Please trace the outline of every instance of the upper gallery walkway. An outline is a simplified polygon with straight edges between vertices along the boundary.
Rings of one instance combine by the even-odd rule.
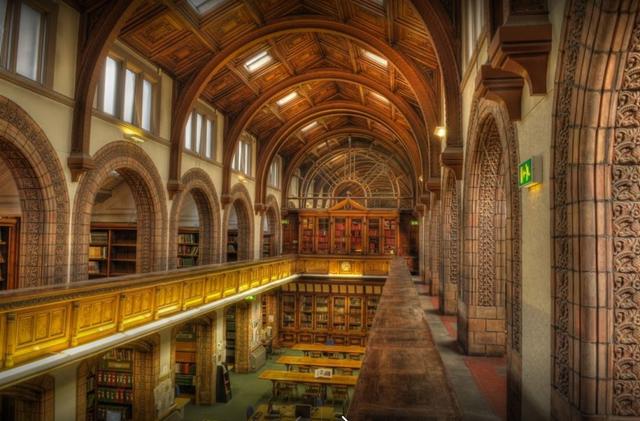
[[[114,279],[100,279],[46,287],[3,291],[0,297],[0,387],[6,387],[145,336],[201,316],[244,299],[281,286],[304,275],[323,277],[386,277],[389,265],[389,257],[313,256],[288,255],[272,258],[201,266],[192,268],[125,276]]]

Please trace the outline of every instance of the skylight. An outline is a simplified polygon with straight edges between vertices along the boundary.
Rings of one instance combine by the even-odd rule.
[[[383,67],[387,67],[388,65],[388,61],[384,58],[378,55],[366,50],[362,50],[363,55],[368,59],[373,62]]]
[[[213,9],[223,3],[226,0],[188,0],[189,3],[198,13],[202,15]]]
[[[249,72],[253,72],[263,67],[268,64],[272,61],[272,57],[269,55],[268,51],[262,51],[247,60],[244,65]]]
[[[318,125],[317,121],[313,121],[301,129],[304,132],[306,132],[312,129]]]
[[[298,97],[298,92],[294,91],[279,99],[276,103],[280,108]]]
[[[389,100],[384,96],[376,92],[370,92],[370,96],[371,95],[378,100],[385,103],[389,103]]]

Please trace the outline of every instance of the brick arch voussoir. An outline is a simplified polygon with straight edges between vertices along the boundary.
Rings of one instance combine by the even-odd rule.
[[[224,238],[223,246],[226,248],[228,232],[229,219],[232,207],[235,207],[236,213],[238,220],[238,238],[242,238],[243,250],[242,256],[238,252],[238,260],[249,259],[253,259],[254,255],[254,225],[253,208],[249,192],[243,184],[235,184],[231,190],[229,197],[230,199],[224,210],[223,233],[222,237]],[[223,253],[224,260],[226,261],[226,253]],[[243,236],[239,237],[242,232]]]
[[[0,96],[0,155],[9,168],[19,190],[22,213],[20,240],[18,287],[33,287],[65,282],[67,278],[66,264],[68,253],[68,226],[70,207],[65,175],[57,154],[44,132],[30,116],[17,104],[5,97]]]
[[[136,202],[138,226],[138,272],[148,272],[166,269],[166,237],[167,219],[166,198],[160,175],[151,158],[138,146],[125,141],[114,141],[100,149],[94,156],[95,169],[85,172],[80,179],[75,201],[72,239],[74,246],[74,252],[72,256],[72,280],[87,280],[87,258],[90,235],[91,217],[96,195],[101,185],[112,171],[118,171],[126,181]]]
[[[222,237],[220,231],[221,223],[220,204],[216,190],[210,177],[205,171],[199,168],[192,168],[185,173],[181,180],[183,187],[174,197],[170,213],[169,244],[169,268],[177,268],[177,239],[180,215],[185,200],[188,194],[192,195],[197,207],[200,224],[200,260],[202,264],[219,263],[222,255]]]

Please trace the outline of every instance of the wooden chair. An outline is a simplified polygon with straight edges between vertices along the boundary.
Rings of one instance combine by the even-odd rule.
[[[320,384],[305,384],[304,386],[305,388],[303,393],[303,397],[305,401],[311,401],[314,405],[316,401],[322,398],[322,390]]]
[[[277,394],[278,398],[283,399],[289,400],[289,399],[293,400],[297,399],[297,385],[294,383],[282,382],[277,383]]]

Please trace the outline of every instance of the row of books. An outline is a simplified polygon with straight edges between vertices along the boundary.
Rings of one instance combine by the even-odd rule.
[[[112,388],[105,389],[99,388],[96,393],[99,400],[103,400],[123,402],[133,402],[133,390],[131,389],[120,388],[116,389]]]
[[[111,360],[128,361],[132,361],[133,357],[133,350],[124,348],[116,348],[118,349],[113,349],[108,352],[104,355],[104,359]]]
[[[197,244],[199,235],[196,233],[182,233],[178,235],[178,242],[179,244],[183,243],[190,244]]]
[[[179,257],[178,260],[178,268],[187,267],[191,267],[196,265],[196,258],[194,257]]]
[[[108,372],[98,371],[97,375],[98,383],[102,385],[115,386],[131,386],[133,383],[133,376],[130,374],[124,373]]]
[[[95,244],[106,244],[108,241],[108,231],[91,231],[90,238],[90,243]]]
[[[176,362],[175,365],[175,370],[176,374],[184,374],[195,375],[196,371],[196,367],[195,363],[181,362]]]
[[[92,259],[106,259],[107,257],[107,247],[105,246],[90,246],[89,249],[89,258]]]
[[[197,246],[185,245],[179,245],[178,248],[178,254],[180,255],[193,256],[197,256],[199,251],[199,247]]]

